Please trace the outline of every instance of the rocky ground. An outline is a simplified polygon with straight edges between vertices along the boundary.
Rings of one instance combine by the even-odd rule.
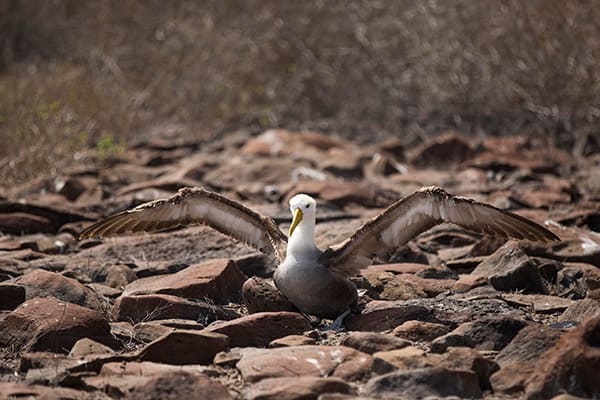
[[[405,148],[398,138],[366,146],[318,134],[269,131],[253,138],[240,132],[206,142],[159,137],[134,145],[104,167],[85,165],[63,171],[59,179],[37,179],[15,187],[0,187],[0,374],[0,398],[89,399],[127,398],[140,399],[389,399],[442,398],[535,399],[587,397],[600,397],[600,190],[600,151],[593,142],[583,143],[577,158],[545,140],[520,137],[476,139],[455,134],[443,135],[416,148]],[[319,202],[318,242],[322,246],[340,240],[390,203],[420,187],[431,185],[509,209],[545,225],[562,238],[562,242],[546,244],[500,240],[477,235],[453,226],[441,226],[418,237],[386,260],[365,270],[353,280],[364,292],[361,314],[348,316],[343,332],[328,331],[290,310],[249,313],[241,300],[242,285],[250,276],[269,277],[275,267],[266,257],[206,227],[198,226],[158,233],[77,241],[80,229],[101,217],[172,193],[182,186],[204,186],[243,202],[287,227],[290,218],[286,200],[298,191],[313,195]]]

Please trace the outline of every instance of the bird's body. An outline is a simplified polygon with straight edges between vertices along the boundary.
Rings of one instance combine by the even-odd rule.
[[[310,196],[300,194],[293,197],[290,201],[290,210],[293,216],[285,257],[276,270],[273,277],[276,286],[283,295],[302,312],[308,314],[326,318],[335,318],[350,307],[357,299],[357,288],[349,279],[330,270],[321,260],[323,253],[314,243],[316,219],[316,202]]]
[[[319,317],[332,318],[346,312],[357,301],[357,288],[348,278],[371,264],[373,257],[383,258],[414,237],[440,223],[449,222],[477,232],[519,239],[543,241],[559,240],[557,236],[543,227],[521,216],[469,199],[452,196],[438,187],[423,188],[396,202],[380,214],[363,225],[349,239],[321,250],[315,246],[316,201],[308,195],[300,194],[290,199],[290,208],[293,218],[288,239],[270,218],[264,217],[240,204],[215,193],[199,188],[184,188],[171,198],[143,204],[133,209],[112,216],[89,227],[81,233],[80,238],[109,235],[126,232],[149,231],[196,223],[206,224],[277,258],[280,261],[273,277],[278,290],[301,312]]]
[[[273,277],[276,286],[283,295],[303,313],[325,318],[333,319],[352,306],[357,300],[357,287],[347,278],[332,272],[327,268],[319,263],[318,258],[298,261],[294,257],[286,258],[277,268]]]

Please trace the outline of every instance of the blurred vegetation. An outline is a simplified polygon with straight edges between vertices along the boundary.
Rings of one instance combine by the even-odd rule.
[[[363,142],[395,134],[410,144],[449,129],[480,135],[540,132],[553,136],[561,145],[572,146],[578,136],[597,130],[600,111],[600,1],[556,0],[335,1],[221,0],[196,2],[153,0],[115,0],[95,1],[63,0],[0,0],[0,183],[9,184],[86,159],[116,155],[125,142],[170,126],[182,135],[245,129],[252,133],[273,126],[331,132]]]

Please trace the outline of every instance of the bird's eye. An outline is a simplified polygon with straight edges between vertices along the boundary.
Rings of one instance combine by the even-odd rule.
[[[310,208],[310,204],[307,204],[305,207],[306,209]]]

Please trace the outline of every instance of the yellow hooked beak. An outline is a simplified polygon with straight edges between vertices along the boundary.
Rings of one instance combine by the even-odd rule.
[[[302,221],[303,217],[303,213],[301,209],[300,208],[296,208],[293,215],[293,219],[289,230],[289,236],[291,237],[293,232],[300,222]]]

